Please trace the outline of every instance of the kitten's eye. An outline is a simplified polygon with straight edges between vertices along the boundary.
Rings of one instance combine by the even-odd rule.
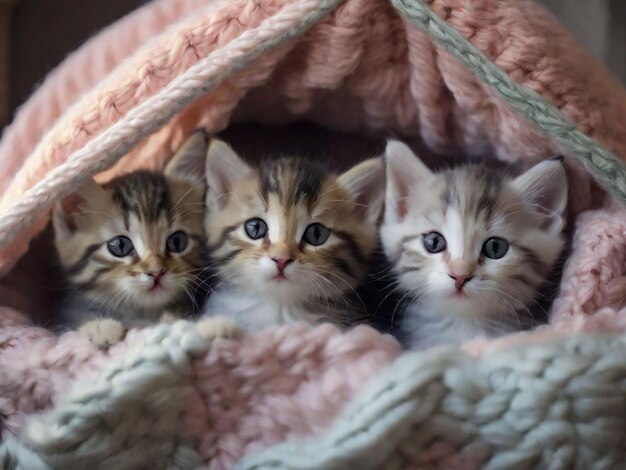
[[[169,252],[175,253],[179,253],[185,250],[188,244],[188,238],[185,232],[181,231],[177,231],[169,236],[166,242],[166,247]]]
[[[256,240],[262,238],[267,234],[268,228],[266,222],[260,218],[252,218],[245,222],[244,228],[246,233],[251,239]]]
[[[446,249],[447,245],[445,238],[441,234],[437,232],[431,232],[423,235],[423,243],[424,247],[428,252],[433,253],[437,253],[441,252]]]
[[[134,247],[132,241],[128,237],[124,236],[116,236],[107,242],[107,247],[109,251],[113,256],[120,257],[125,257],[129,255],[134,251]]]
[[[483,254],[487,257],[493,259],[499,259],[503,257],[508,251],[509,247],[509,243],[505,239],[497,237],[492,237],[487,240],[484,244],[482,250]]]
[[[319,223],[313,223],[307,227],[304,233],[303,238],[304,241],[314,246],[319,246],[323,244],[328,240],[330,233],[330,229]]]

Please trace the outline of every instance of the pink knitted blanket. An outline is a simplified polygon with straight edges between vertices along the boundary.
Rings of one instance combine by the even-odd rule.
[[[158,168],[197,126],[216,133],[236,119],[279,124],[303,119],[341,130],[364,133],[395,133],[419,137],[433,152],[486,156],[529,164],[554,155],[556,147],[505,106],[468,71],[397,14],[384,0],[347,0],[305,34],[255,60],[252,65],[230,76],[212,91],[196,99],[97,178],[101,180],[138,168]],[[90,40],[53,72],[18,113],[0,143],[0,214],[23,199],[24,192],[65,164],[73,153],[86,147],[205,58],[212,57],[217,71],[236,55],[256,46],[265,26],[287,31],[318,4],[312,0],[262,0],[154,0]],[[186,404],[185,419],[175,424],[198,440],[201,455],[214,468],[226,468],[245,454],[284,439],[319,432],[363,383],[400,353],[397,343],[364,327],[342,335],[329,326],[311,330],[295,327],[264,332],[239,342],[222,342],[193,363],[193,395]],[[617,154],[626,158],[626,94],[606,71],[575,44],[559,24],[534,2],[504,2],[497,0],[432,0],[428,4],[512,77],[546,97],[583,131]],[[572,164],[571,214],[577,216],[573,248],[551,316],[551,326],[535,333],[514,336],[494,343],[470,343],[465,349],[480,356],[534,338],[543,340],[580,330],[622,331],[626,329],[626,212],[610,203],[578,166]],[[0,421],[3,438],[18,432],[28,415],[53,408],[77,377],[96,372],[127,349],[142,333],[133,333],[119,346],[104,354],[70,332],[59,338],[30,324],[20,313],[5,308],[0,313]],[[19,225],[19,235],[0,251],[0,269],[7,274],[48,220],[45,215],[34,213]],[[59,193],[53,184],[34,195],[44,208],[50,206]],[[99,167],[81,156],[71,158],[72,168],[87,175]],[[101,150],[104,156],[118,148],[112,142]],[[155,119],[168,108],[159,103],[154,110]],[[27,285],[13,295],[32,295]],[[239,50],[229,49],[237,38]]]

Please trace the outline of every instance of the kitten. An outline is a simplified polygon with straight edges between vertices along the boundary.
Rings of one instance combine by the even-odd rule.
[[[126,327],[143,325],[158,321],[165,313],[165,319],[173,319],[177,315],[190,312],[192,307],[191,288],[197,274],[206,263],[205,257],[206,245],[203,226],[205,185],[203,168],[193,166],[203,161],[207,146],[206,135],[197,131],[172,159],[163,172],[138,171],[121,176],[102,186],[90,179],[71,196],[57,205],[53,213],[56,246],[61,264],[68,281],[76,293],[71,295],[61,313],[62,322],[65,326],[76,327],[98,345],[114,344],[123,337]]]
[[[215,271],[220,280],[210,296],[205,309],[207,315],[217,314],[231,316],[245,330],[251,331],[269,326],[301,321],[313,324],[323,321],[346,325],[364,318],[366,312],[355,290],[365,278],[369,260],[377,245],[377,220],[382,210],[384,186],[384,166],[381,159],[370,159],[339,175],[329,173],[315,163],[295,158],[283,158],[264,162],[257,167],[248,166],[225,142],[215,140],[211,143],[206,162],[208,184],[206,229]]]
[[[529,326],[534,322],[530,312],[539,288],[553,268],[564,246],[563,230],[567,196],[567,179],[562,161],[552,160],[541,162],[516,178],[481,165],[468,165],[434,174],[416,157],[408,146],[392,140],[386,148],[387,183],[384,220],[380,231],[385,252],[392,264],[400,288],[408,302],[399,306],[400,312],[394,312],[404,319],[400,333],[405,336],[410,348],[423,348],[438,344],[457,344],[465,340],[478,337],[493,337]]]

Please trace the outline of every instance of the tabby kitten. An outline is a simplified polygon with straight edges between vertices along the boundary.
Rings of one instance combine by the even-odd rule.
[[[207,315],[220,314],[230,316],[245,330],[252,331],[268,326],[301,321],[311,323],[329,321],[339,325],[346,325],[364,318],[364,308],[355,291],[365,276],[370,258],[377,244],[377,220],[382,210],[384,187],[384,166],[381,159],[370,159],[339,175],[329,173],[316,164],[295,158],[285,158],[267,161],[256,167],[249,166],[223,141],[212,141],[206,163],[208,184],[206,229],[215,271],[220,280],[209,298],[205,311]]]
[[[199,132],[194,134],[172,159],[163,173],[144,171],[138,171],[116,178],[101,187],[90,179],[74,194],[57,205],[53,214],[55,243],[64,272],[75,293],[71,295],[61,313],[62,323],[66,326],[77,327],[95,343],[102,345],[118,342],[125,333],[125,327],[146,324],[159,320],[165,314],[171,315],[191,312],[191,284],[199,270],[204,265],[205,241],[203,224],[205,187],[203,169],[195,167],[197,161],[203,162],[207,146],[206,136]]]
[[[481,165],[468,165],[434,174],[416,157],[408,146],[396,141],[390,141],[386,150],[387,184],[384,221],[380,232],[385,252],[392,263],[405,302],[399,305],[398,317],[404,319],[400,331],[411,348],[423,348],[438,344],[456,344],[471,338],[496,336],[532,325],[531,309],[539,288],[553,268],[564,246],[562,232],[567,199],[567,182],[563,163],[558,160],[548,160],[536,165],[520,176],[514,178]]]

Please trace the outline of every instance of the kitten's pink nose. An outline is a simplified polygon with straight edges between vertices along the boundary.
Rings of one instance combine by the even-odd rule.
[[[461,290],[466,283],[470,281],[473,277],[470,273],[460,274],[452,273],[448,273],[448,276],[454,280],[455,282],[455,286],[457,290]]]
[[[292,263],[293,259],[285,257],[273,257],[272,259],[276,264],[279,272],[282,273],[288,264]]]
[[[165,273],[165,272],[166,271],[163,270],[159,271],[152,271],[146,272],[147,275],[152,278],[153,281],[156,286]]]

